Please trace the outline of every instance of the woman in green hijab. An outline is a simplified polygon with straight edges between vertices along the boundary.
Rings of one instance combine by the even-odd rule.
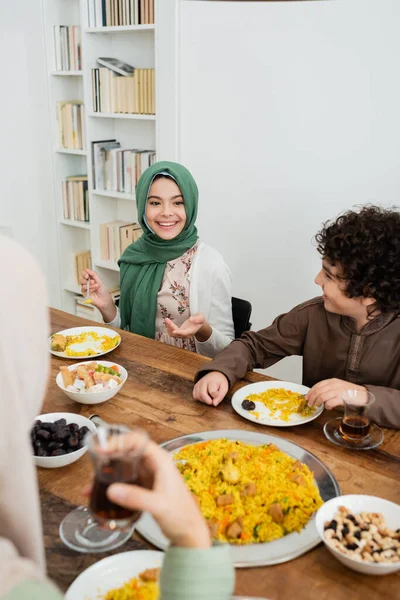
[[[221,255],[214,249],[199,240],[196,225],[198,202],[198,191],[196,183],[188,170],[180,164],[171,162],[158,162],[146,170],[139,179],[136,189],[137,209],[139,221],[143,231],[142,237],[127,248],[118,262],[120,269],[120,304],[118,310],[98,274],[89,269],[83,272],[81,279],[82,293],[86,294],[87,279],[90,279],[90,293],[93,305],[99,309],[106,323],[132,332],[211,357],[228,345],[234,337],[231,303],[231,275]]]

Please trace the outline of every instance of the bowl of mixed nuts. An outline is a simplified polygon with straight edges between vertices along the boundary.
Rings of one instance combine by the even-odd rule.
[[[344,495],[332,499],[325,503],[318,511],[316,517],[316,525],[319,536],[327,548],[338,560],[351,569],[365,574],[376,575],[384,575],[400,570],[400,506],[390,501],[377,497],[365,495]]]

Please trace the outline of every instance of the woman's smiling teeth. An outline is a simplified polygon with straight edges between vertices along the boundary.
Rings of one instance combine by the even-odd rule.
[[[169,228],[170,228],[176,225],[178,223],[176,222],[157,222],[158,225],[162,227]]]

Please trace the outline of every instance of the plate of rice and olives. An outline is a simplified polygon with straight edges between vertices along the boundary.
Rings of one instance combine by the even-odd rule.
[[[277,427],[287,427],[305,424],[317,418],[324,410],[323,405],[318,407],[309,407],[306,398],[309,388],[299,384],[280,381],[263,381],[242,387],[234,394],[231,401],[233,409],[241,416],[248,420],[259,424]]]

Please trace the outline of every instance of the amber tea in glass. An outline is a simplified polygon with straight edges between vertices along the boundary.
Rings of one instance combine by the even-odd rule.
[[[342,396],[344,407],[344,414],[340,426],[340,431],[343,437],[348,441],[355,443],[362,442],[368,438],[370,427],[370,421],[368,412],[369,408],[375,401],[374,395],[365,390],[347,390]]]
[[[111,550],[123,544],[131,537],[133,530],[133,525],[140,516],[140,511],[126,509],[110,501],[107,496],[108,487],[114,483],[123,483],[141,485],[139,475],[144,452],[148,439],[147,433],[139,429],[131,430],[124,426],[103,424],[99,426],[94,434],[90,433],[85,437],[84,442],[88,447],[94,468],[94,478],[89,507],[82,506],[77,508],[65,517],[60,526],[60,537],[68,547],[81,552],[102,552]]]
[[[130,527],[140,516],[140,512],[122,507],[109,500],[107,496],[108,487],[114,483],[123,483],[140,485],[139,466],[148,437],[144,431],[138,430],[132,431],[123,426],[101,426],[89,441],[89,451],[93,460],[95,472],[95,477],[90,500],[90,510],[97,521],[102,527],[112,530]]]

